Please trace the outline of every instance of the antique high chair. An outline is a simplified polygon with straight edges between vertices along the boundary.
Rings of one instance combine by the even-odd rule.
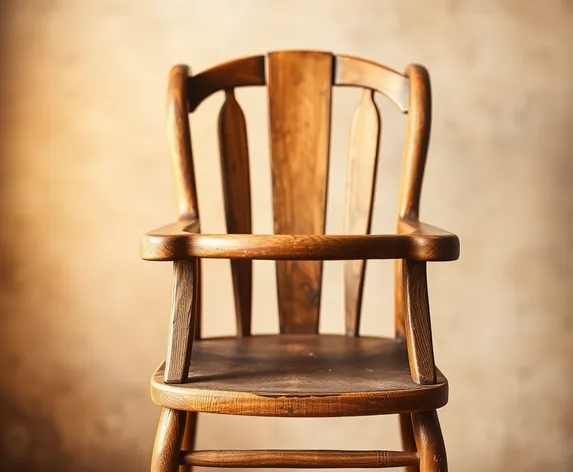
[[[408,467],[408,471],[446,471],[446,453],[436,410],[448,402],[448,382],[434,364],[426,275],[426,261],[454,261],[460,253],[457,236],[419,221],[419,202],[430,131],[431,108],[429,76],[423,67],[410,64],[402,74],[363,59],[311,51],[283,51],[231,61],[192,77],[187,66],[175,66],[170,73],[168,95],[168,133],[178,196],[179,221],[146,234],[142,240],[142,257],[147,260],[174,261],[174,281],[169,344],[166,361],[154,374],[151,387],[153,401],[162,408],[152,459],[152,471],[165,472],[193,466],[216,467],[268,467],[319,468]],[[238,415],[289,417],[325,417],[399,414],[404,451],[196,450],[194,444],[198,412]],[[201,234],[188,115],[217,90],[226,93],[219,120],[220,152],[228,235]],[[249,165],[245,119],[233,92],[236,87],[267,85],[270,115],[270,163],[273,185],[274,235],[251,235],[251,206]],[[409,116],[399,200],[397,235],[370,235],[380,127],[379,115],[373,94],[379,91]],[[330,135],[331,93],[332,85],[362,87],[364,92],[352,122],[347,171],[345,235],[324,235]],[[200,339],[201,258],[230,258],[238,332],[236,337]],[[358,334],[366,259],[395,259],[395,338],[362,337]],[[276,260],[280,335],[251,335],[252,259]],[[345,260],[345,335],[322,335],[318,333],[323,260]]]

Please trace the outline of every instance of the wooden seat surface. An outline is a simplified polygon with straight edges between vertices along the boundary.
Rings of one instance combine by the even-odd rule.
[[[405,343],[398,339],[367,337],[350,337],[339,335],[259,335],[241,338],[213,338],[194,341],[190,375],[186,383],[176,385],[164,383],[164,365],[153,375],[151,388],[153,401],[160,406],[181,410],[242,415],[271,416],[343,416],[385,414],[439,408],[447,403],[448,385],[443,375],[438,370],[436,385],[418,385],[412,381]]]

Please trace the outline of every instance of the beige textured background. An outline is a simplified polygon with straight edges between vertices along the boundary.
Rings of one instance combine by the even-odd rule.
[[[0,470],[71,470],[146,470],[159,411],[148,398],[148,377],[164,355],[171,284],[169,264],[140,262],[137,244],[141,233],[176,217],[164,132],[164,97],[167,72],[173,63],[190,63],[195,71],[233,57],[286,48],[321,49],[367,57],[401,70],[410,61],[429,67],[434,91],[434,127],[423,199],[423,219],[458,233],[462,242],[462,260],[429,268],[436,358],[451,382],[451,401],[440,413],[452,471],[573,470],[573,319],[571,230],[573,165],[573,4],[568,1],[377,1],[55,1],[2,1],[2,48],[0,172],[1,243],[0,332]],[[398,448],[396,418],[279,420],[202,416],[199,447],[254,447]],[[194,117],[193,126],[204,226],[209,232],[224,230],[214,121],[222,98],[212,97]],[[257,232],[271,231],[266,111],[263,91],[251,90],[238,93],[249,123]],[[402,117],[381,100],[385,120],[375,230],[392,230],[404,127]],[[342,195],[349,118],[359,95],[347,89],[336,93],[328,231],[341,232]],[[227,261],[206,263],[206,334],[234,332]],[[366,290],[364,332],[391,334],[391,263],[371,263]],[[255,329],[261,332],[277,329],[273,264],[256,263]],[[326,265],[322,326],[325,331],[341,332],[340,263]]]

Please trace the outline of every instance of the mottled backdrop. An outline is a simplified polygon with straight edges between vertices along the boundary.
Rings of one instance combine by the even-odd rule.
[[[1,2],[0,171],[1,246],[0,327],[0,470],[139,471],[147,468],[159,410],[149,401],[148,378],[165,353],[172,272],[168,263],[142,263],[137,250],[140,234],[176,217],[164,127],[165,84],[170,65],[185,62],[196,71],[230,58],[284,48],[320,49],[366,57],[401,70],[408,62],[420,62],[430,69],[434,93],[434,126],[421,217],[458,233],[463,244],[460,262],[430,266],[430,283],[436,358],[451,382],[451,402],[440,413],[452,471],[573,470],[573,328],[572,219],[573,145],[573,8],[571,1],[308,1],[51,1]],[[202,416],[199,447],[399,448],[395,417],[306,420]],[[210,98],[192,119],[204,229],[215,232],[224,230],[215,127],[221,96]],[[263,90],[244,90],[237,94],[247,116],[253,166],[256,232],[271,232],[270,183],[267,147],[267,112]],[[381,99],[384,127],[375,215],[375,232],[393,229],[404,119]],[[348,123],[359,96],[355,89],[335,93],[328,231],[341,232]],[[205,330],[207,334],[233,333],[231,289],[227,260],[206,263]],[[367,277],[364,326],[367,333],[392,333],[390,262],[373,262]],[[277,330],[273,263],[255,263],[255,327],[258,332]],[[326,263],[322,327],[324,331],[342,332],[341,265]]]

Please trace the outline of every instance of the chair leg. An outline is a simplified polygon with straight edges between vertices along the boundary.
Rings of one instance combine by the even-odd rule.
[[[420,472],[447,472],[447,460],[444,442],[436,410],[426,411],[412,413],[412,422],[414,435],[417,448],[420,458]]]
[[[161,414],[157,431],[152,455],[151,468],[151,472],[177,472],[179,464],[179,459],[185,426],[186,412],[163,408]]]
[[[411,415],[407,413],[399,414],[400,427],[402,440],[403,450],[407,452],[413,452],[417,451],[414,435],[412,423],[412,419]],[[419,472],[419,466],[409,466],[405,468],[406,472]]]
[[[190,452],[195,450],[198,415],[198,412],[187,412],[186,418],[185,431],[183,439],[183,444],[182,449]],[[179,468],[179,472],[192,472],[192,465],[181,465]]]

